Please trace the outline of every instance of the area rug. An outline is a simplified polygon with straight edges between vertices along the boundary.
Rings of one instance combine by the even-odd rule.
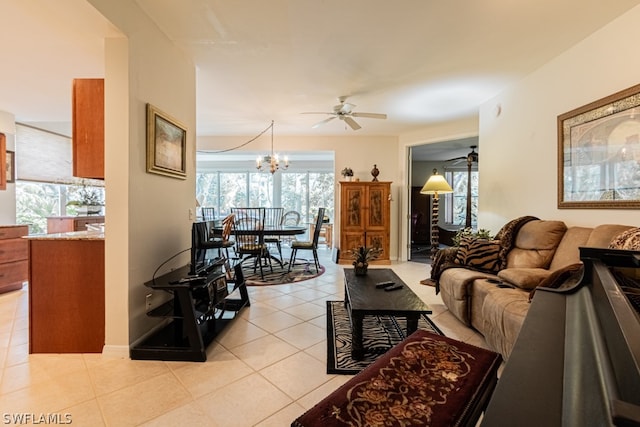
[[[363,323],[363,345],[366,351],[363,359],[358,361],[351,358],[351,329],[349,315],[343,301],[327,301],[327,373],[350,375],[356,374],[373,362],[395,345],[405,338],[406,330],[406,320],[402,318],[397,319],[391,316],[365,316]],[[419,318],[418,330],[424,330],[441,335],[444,335],[427,316],[423,315]]]
[[[325,268],[321,265],[319,272],[316,272],[315,264],[307,262],[296,262],[289,273],[287,263],[282,268],[276,261],[272,261],[273,273],[268,265],[263,265],[264,278],[261,278],[259,266],[254,274],[253,262],[250,260],[243,264],[243,272],[248,286],[261,286],[296,283],[318,277],[325,272]]]

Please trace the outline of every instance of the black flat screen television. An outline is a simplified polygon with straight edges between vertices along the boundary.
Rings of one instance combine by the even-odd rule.
[[[192,275],[201,275],[207,272],[212,265],[214,260],[207,257],[207,243],[210,237],[210,232],[214,226],[214,221],[199,221],[192,224],[191,237],[191,254],[189,274]]]

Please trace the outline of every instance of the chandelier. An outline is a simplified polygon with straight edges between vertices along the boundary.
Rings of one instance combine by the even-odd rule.
[[[279,169],[287,169],[289,166],[289,161],[287,156],[283,157],[284,164],[281,166],[278,154],[274,154],[273,139],[274,122],[272,119],[271,126],[271,151],[269,155],[259,156],[256,160],[256,168],[261,171],[261,170],[266,169],[266,165],[268,165],[270,173],[273,174]]]

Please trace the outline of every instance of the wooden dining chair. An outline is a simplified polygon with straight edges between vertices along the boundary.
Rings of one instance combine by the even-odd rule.
[[[284,212],[284,208],[265,208],[265,226],[266,230],[272,229],[276,229],[281,226],[283,216]],[[279,258],[282,262],[281,236],[277,235],[273,235],[265,234],[265,243],[268,245],[275,245],[279,255]]]
[[[231,211],[235,216],[235,220],[233,223],[234,234],[236,243],[236,252],[240,259],[240,264],[244,263],[248,259],[255,258],[254,265],[254,274],[259,266],[260,272],[261,278],[264,278],[263,264],[262,259],[268,260],[271,271],[273,270],[267,246],[264,240],[265,214],[265,208],[232,208]]]
[[[325,208],[319,208],[312,240],[308,241],[304,241],[292,240],[291,247],[292,251],[289,263],[288,271],[290,271],[295,261],[298,250],[310,250],[312,251],[316,268],[316,272],[319,273],[319,269],[320,265],[317,252],[318,242],[325,211]]]
[[[222,252],[224,249],[224,253],[227,260],[230,260],[229,253],[229,248],[233,248],[235,245],[235,241],[231,239],[231,234],[233,229],[233,225],[235,218],[235,214],[231,213],[225,217],[222,221],[222,233],[220,236],[216,236],[210,239],[210,247],[213,248],[218,249],[218,256],[222,258]]]

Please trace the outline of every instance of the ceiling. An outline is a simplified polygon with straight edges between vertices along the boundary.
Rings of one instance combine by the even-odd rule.
[[[192,57],[197,67],[197,135],[257,135],[274,119],[276,134],[305,135],[401,135],[439,122],[475,115],[479,105],[640,2],[640,0],[531,0],[527,1],[497,0],[405,0],[393,3],[387,0],[134,0],[169,38]],[[17,121],[69,125],[71,114],[71,78],[103,76],[103,38],[117,31],[84,0],[8,0],[0,2],[0,15],[4,17],[0,32],[0,51],[4,60],[0,72],[0,110],[14,113]],[[338,119],[312,129],[312,125],[331,116],[300,114],[304,112],[331,112],[339,96],[348,96],[356,112],[387,113],[388,119],[356,118],[362,129],[354,131]]]

